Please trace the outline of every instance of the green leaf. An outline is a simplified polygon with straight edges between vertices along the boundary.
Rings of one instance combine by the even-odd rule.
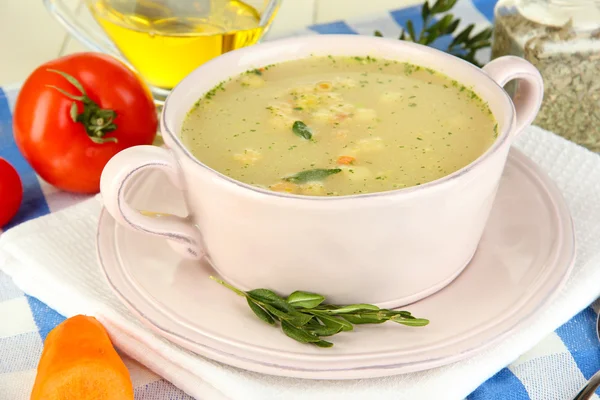
[[[294,317],[286,312],[278,309],[270,304],[262,303],[263,304],[259,304],[272,315],[280,320],[292,320]]]
[[[389,320],[386,311],[388,310],[382,310],[378,312],[370,312],[350,314],[343,314],[340,316],[347,321],[353,324],[359,325],[360,324],[380,324],[384,322]]]
[[[49,72],[57,73],[63,77],[70,83],[78,89],[82,96],[85,96],[86,94],[85,90],[81,84],[76,78],[69,74],[59,70],[51,69],[47,69],[48,73]]]
[[[295,121],[292,126],[292,130],[296,135],[308,140],[312,139],[312,132],[311,130],[304,122],[300,121]]]
[[[76,103],[74,101],[71,105],[70,110],[70,116],[73,122],[79,122],[77,121],[78,117],[78,108]]]
[[[313,316],[309,314],[299,313],[294,313],[293,315],[293,319],[290,320],[290,324],[291,323],[295,326],[303,326],[307,324],[311,321],[312,321],[314,317]]]
[[[431,25],[430,25],[424,29],[424,31],[430,34],[436,35],[438,32],[439,28],[441,25],[443,21],[443,19],[441,20],[439,20]]]
[[[339,325],[335,327],[333,326],[329,327],[324,325],[315,326],[311,325],[307,325],[305,329],[319,336],[331,336],[336,334],[342,331],[342,325]]]
[[[446,14],[440,21],[439,32],[441,35],[445,35],[451,33],[452,33],[449,29],[454,22],[455,21],[454,16],[453,14]]]
[[[266,302],[277,301],[281,301],[285,302],[285,300],[274,292],[268,289],[255,289],[247,292],[245,292],[249,295],[256,298]]]
[[[445,33],[447,34],[451,34],[454,33],[460,23],[460,19],[456,19],[448,26]]]
[[[352,324],[378,324],[386,322],[389,319],[385,318],[380,318],[377,314],[367,313],[362,314],[344,314],[340,316]]]
[[[294,183],[305,183],[311,181],[318,181],[322,180],[331,175],[341,172],[341,169],[337,168],[332,169],[315,169],[302,171],[296,174],[283,178],[283,180]]]
[[[472,30],[474,29],[475,25],[471,24],[464,29],[454,38],[449,47],[451,48],[458,44],[463,43],[467,41]]]
[[[312,343],[319,347],[326,348],[332,347],[333,345],[333,343],[327,341],[321,340],[320,340],[317,342]]]
[[[391,321],[408,326],[425,326],[429,324],[429,320],[420,318],[403,319],[401,318],[392,317],[390,320]]]
[[[258,305],[255,303],[249,298],[247,298],[247,302],[249,306],[258,318],[271,325],[275,324],[273,317]]]
[[[54,85],[46,85],[46,87],[52,88],[58,91],[69,98],[73,100],[77,100],[82,101],[86,98],[83,96],[79,96],[71,94],[60,88]]]
[[[469,46],[469,50],[472,52],[474,52],[482,48],[484,48],[490,46],[490,42],[480,42]]]
[[[335,310],[341,307],[331,304],[322,304],[314,308],[319,311],[328,310]]]
[[[326,299],[322,296],[317,294],[306,292],[300,291],[296,291],[289,295],[287,299],[287,303],[296,308],[300,307],[310,309],[315,307],[322,303]]]
[[[289,337],[299,342],[304,343],[313,343],[320,342],[320,339],[316,336],[309,333],[301,329],[295,327],[286,321],[282,321],[282,329],[285,334]]]
[[[471,44],[481,41],[488,40],[491,38],[493,32],[491,28],[487,28],[481,31],[471,38],[469,38],[468,43]]]
[[[321,324],[316,317],[312,319],[307,323],[307,327],[317,327],[322,326]]]
[[[409,35],[413,42],[417,42],[418,41],[415,34],[414,27],[414,26],[411,20],[408,20],[406,24],[406,28],[409,34]]]
[[[439,10],[443,8],[445,3],[448,0],[437,0],[431,8],[431,14],[435,14],[440,12]]]
[[[375,30],[374,35],[374,36],[379,37],[383,37],[383,35],[379,30]]]
[[[429,35],[427,35],[427,40],[425,44],[431,43],[441,36],[448,34],[447,29],[452,23],[455,17],[451,14],[448,14],[425,30]]]
[[[272,291],[267,289],[254,289],[245,293],[253,299],[263,303],[268,304],[276,308],[281,311],[293,311],[292,307],[281,297]]]
[[[436,14],[442,13],[450,10],[456,4],[457,0],[438,0],[431,9],[431,14],[435,15]]]
[[[287,321],[293,325],[298,327],[306,324],[312,320],[314,316],[301,313],[290,309],[290,311],[284,311],[280,310],[273,306],[269,304],[260,305],[272,315],[282,321]]]
[[[98,144],[102,144],[110,142],[117,143],[118,141],[118,139],[113,137],[97,137],[89,136],[89,139]]]
[[[386,310],[385,309],[379,311],[380,315],[382,313],[388,318],[396,317],[399,318],[414,318],[411,314],[411,313],[406,311]]]
[[[336,328],[341,325],[341,331],[349,331],[353,330],[352,324],[347,321],[343,319],[330,316],[322,312],[317,311],[313,311],[313,314],[325,325],[332,328]]]
[[[369,304],[355,304],[351,305],[348,305],[340,307],[330,311],[332,313],[336,314],[353,313],[361,311],[372,310],[380,310],[379,307]]]
[[[399,40],[406,40],[406,31],[404,30],[403,29],[399,37]]]
[[[430,15],[430,11],[429,4],[428,0],[426,0],[423,5],[421,12],[421,16],[423,21],[427,21]]]

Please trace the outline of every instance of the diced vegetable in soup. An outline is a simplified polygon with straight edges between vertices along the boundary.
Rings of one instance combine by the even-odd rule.
[[[410,64],[366,57],[336,57],[329,56],[302,59],[256,69],[218,85],[197,102],[184,122],[181,134],[185,146],[200,160],[213,169],[242,182],[283,193],[317,196],[341,196],[386,191],[418,185],[443,177],[469,164],[489,148],[497,136],[497,125],[488,106],[470,89],[433,70]]]

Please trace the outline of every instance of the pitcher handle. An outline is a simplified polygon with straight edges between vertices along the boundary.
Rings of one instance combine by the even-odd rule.
[[[92,50],[109,54],[128,64],[121,55],[119,51],[113,43],[102,33],[97,30],[92,29],[80,22],[80,18],[77,18],[65,4],[62,0],[43,0],[45,6],[51,14],[53,14],[62,26],[74,37]]]
[[[513,101],[516,113],[516,126],[513,131],[512,135],[516,136],[532,123],[538,112],[542,102],[544,90],[543,81],[542,77],[538,70],[530,63],[524,59],[514,56],[504,56],[496,59],[485,65],[482,69],[495,81],[502,87],[510,81],[517,79],[519,83],[518,89],[513,97]]]
[[[205,254],[202,247],[200,232],[189,217],[184,218],[169,214],[158,214],[158,216],[151,216],[131,207],[127,202],[125,196],[127,189],[133,178],[141,172],[149,170],[162,170],[178,188],[182,188],[178,171],[178,165],[174,157],[168,150],[154,146],[145,145],[131,147],[120,152],[113,156],[104,168],[101,176],[100,189],[105,208],[118,223],[126,227],[143,233],[168,239],[173,248],[187,258],[196,259],[201,259]]]

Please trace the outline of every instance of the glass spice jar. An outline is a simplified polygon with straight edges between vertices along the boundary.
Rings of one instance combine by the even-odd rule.
[[[500,0],[495,8],[494,38],[492,48],[492,58],[508,55],[515,55],[524,58],[533,64],[543,76],[545,86],[544,101],[534,124],[558,134],[595,152],[600,152],[600,0]],[[514,87],[506,87],[507,91],[514,91]]]

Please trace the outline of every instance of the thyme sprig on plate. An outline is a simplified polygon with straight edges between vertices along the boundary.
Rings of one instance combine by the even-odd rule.
[[[422,27],[418,35],[415,31],[414,24],[410,19],[406,24],[406,30],[402,30],[398,40],[406,40],[425,45],[429,45],[440,37],[453,34],[460,24],[460,18],[455,18],[453,14],[447,14],[440,19],[432,23],[434,15],[445,13],[453,8],[458,0],[437,0],[431,7],[428,0],[424,2],[421,13],[422,23]],[[472,33],[476,25],[469,25],[456,35],[446,50],[446,52],[478,66],[482,66],[474,59],[477,51],[491,46],[492,28],[486,28],[475,34]],[[383,37],[381,31],[375,31],[375,36]]]
[[[245,297],[250,308],[258,318],[271,325],[279,323],[283,332],[289,337],[299,342],[311,344],[321,347],[332,347],[333,343],[323,340],[322,337],[332,336],[341,332],[353,330],[353,325],[362,324],[378,324],[390,321],[412,327],[425,326],[430,322],[426,319],[416,318],[408,311],[399,311],[384,309],[368,304],[355,304],[342,306],[329,304],[324,304],[325,297],[318,294],[301,291],[295,291],[285,299],[269,289],[257,289],[245,292],[240,290],[216,277],[212,276],[210,278],[241,296]]]

